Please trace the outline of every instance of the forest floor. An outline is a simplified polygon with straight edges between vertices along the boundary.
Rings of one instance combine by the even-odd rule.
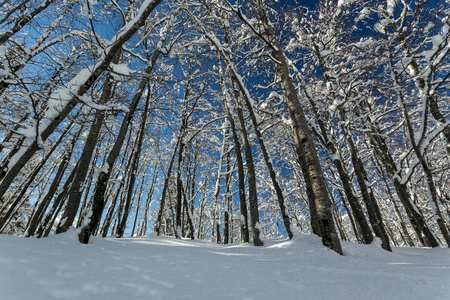
[[[42,239],[0,235],[0,299],[19,300],[78,299],[108,300],[165,299],[340,299],[450,299],[450,249],[423,249],[394,247],[393,253],[386,252],[377,245],[361,245],[343,242],[344,256],[340,256],[324,247],[318,237],[298,234],[291,240],[265,240],[263,248],[249,245],[219,245],[204,241],[177,240],[173,238],[152,236],[135,238],[92,238],[89,245],[78,244],[76,233],[73,229],[67,233]]]

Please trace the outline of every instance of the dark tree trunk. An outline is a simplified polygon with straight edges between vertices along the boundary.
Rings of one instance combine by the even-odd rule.
[[[108,235],[109,227],[110,227],[113,220],[115,210],[117,202],[117,201],[123,190],[124,183],[125,179],[121,179],[123,180],[120,180],[119,185],[110,202],[110,205],[107,211],[105,218],[103,222],[103,227],[101,231],[102,235],[102,237],[106,237]]]
[[[368,179],[363,165],[359,157],[350,132],[343,125],[343,130],[347,143],[351,157],[352,163],[354,167],[354,171],[357,178],[358,184],[360,188],[363,200],[367,208],[369,219],[371,223],[374,230],[376,236],[381,239],[383,249],[388,251],[392,251],[391,246],[390,248],[389,238],[386,232],[386,230],[382,222],[382,218],[380,210],[375,198],[372,193],[367,186]],[[346,120],[342,111],[338,109],[339,120],[344,124]]]
[[[131,236],[134,236],[136,231],[136,228],[140,210],[141,201],[142,197],[142,193],[144,184],[144,180],[142,180],[140,187],[139,193],[138,196],[138,201],[136,207],[136,211],[134,219],[133,226],[131,234]]]
[[[246,202],[245,191],[245,176],[243,160],[241,152],[241,148],[234,119],[231,113],[228,101],[228,96],[224,82],[222,72],[220,72],[220,79],[224,96],[224,105],[230,125],[232,133],[234,145],[238,169],[238,176],[240,207],[241,216],[244,218],[241,221],[241,243],[249,243],[248,217],[247,208]]]
[[[99,156],[100,148],[97,148],[96,154],[94,156],[93,160],[91,164],[90,169],[87,180],[87,186],[84,195],[83,203],[80,209],[80,212],[78,220],[76,227],[80,227],[83,223],[86,216],[88,212],[88,208],[87,207],[90,202],[89,200],[90,192],[93,181],[94,172],[96,171],[96,164],[98,160]]]
[[[40,163],[36,166],[32,173],[29,175],[27,180],[24,185],[19,188],[20,192],[16,199],[12,202],[7,211],[0,220],[0,232],[1,232],[11,216],[19,207],[25,201],[24,197],[26,192],[31,185],[37,175],[44,166],[54,151],[60,144],[65,136],[71,128],[74,122],[71,122],[64,132],[60,136],[56,142],[54,143],[52,147],[43,158]],[[73,138],[71,144],[70,148],[66,150],[70,153],[65,154],[70,156],[74,146],[82,130],[83,126],[82,125]]]
[[[58,224],[57,233],[62,233],[68,230],[72,224],[77,214],[84,189],[82,189],[82,185],[84,184],[94,150],[97,144],[99,134],[105,117],[105,113],[101,111],[96,111],[95,118],[90,128],[79,162],[80,167],[76,174],[69,191],[69,196],[62,218],[65,222]],[[111,94],[113,86],[113,79],[110,74],[105,80],[102,93],[100,97],[99,103],[103,104],[108,100]],[[117,55],[115,60],[117,62]]]
[[[43,236],[47,236],[51,229],[58,213],[62,206],[66,197],[67,197],[68,191],[78,168],[78,163],[72,170],[62,188],[57,195],[50,210],[47,214],[44,220],[40,224],[36,233],[37,237],[39,238]],[[49,197],[53,197],[53,195],[48,194]],[[47,231],[46,228],[50,228]]]
[[[37,224],[41,221],[44,212],[48,207],[52,199],[58,188],[71,157],[73,152],[73,148],[75,144],[78,139],[78,135],[77,137],[72,139],[71,147],[70,148],[63,157],[63,158],[58,168],[57,172],[47,193],[39,205],[31,220],[25,235],[27,237],[33,236],[36,230]]]
[[[226,161],[226,173],[225,182],[226,180],[225,202],[224,223],[224,236],[223,240],[224,245],[229,243],[230,229],[230,205],[230,194],[231,190],[230,188],[232,176],[231,172],[230,157],[230,152],[227,152]]]
[[[248,96],[249,96],[242,82],[238,79],[237,74],[231,74],[231,75],[234,82],[239,88],[244,99],[251,118],[253,127],[255,131],[263,156],[264,160],[269,171],[269,174],[276,193],[282,217],[283,223],[290,239],[294,236],[290,228],[290,220],[286,210],[284,196],[281,188],[276,177],[276,173],[273,166],[270,158],[263,138],[255,115],[254,109]]]
[[[184,201],[184,207],[186,211],[186,215],[189,227],[190,232],[190,236],[191,240],[194,240],[195,237],[194,236],[195,231],[194,227],[191,212],[188,203],[186,194],[183,188],[182,192]]]
[[[87,244],[89,240],[90,236],[97,227],[101,219],[105,203],[104,202],[104,198],[108,181],[112,171],[115,162],[120,153],[124,141],[127,134],[128,128],[138,103],[141,98],[147,84],[148,79],[144,79],[139,85],[138,89],[129,106],[129,110],[125,115],[115,143],[106,160],[105,164],[105,168],[102,169],[98,177],[97,183],[93,198],[92,213],[90,219],[89,224],[83,227],[79,235],[79,239],[81,243]],[[155,66],[160,53],[160,52],[157,48],[153,54],[149,65],[145,71],[146,74],[150,74]]]
[[[26,25],[38,14],[47,8],[54,0],[46,0],[46,1],[42,3],[33,10],[30,14],[25,16],[21,18],[9,29],[3,33],[0,37],[0,45],[2,45],[13,35],[19,31]]]
[[[347,171],[334,141],[330,138],[328,130],[327,130],[324,122],[318,113],[316,106],[316,104],[306,89],[303,81],[299,74],[296,74],[304,90],[309,102],[312,107],[318,123],[320,130],[322,141],[333,158],[333,162],[338,172],[344,191],[346,197],[350,205],[355,220],[355,224],[358,229],[354,232],[357,236],[359,231],[364,243],[369,245],[373,240],[372,232],[367,222],[362,208],[355,194],[353,184],[350,178],[348,170]]]
[[[234,92],[235,102],[237,110],[237,114],[240,126],[241,137],[243,142],[247,168],[248,181],[249,201],[251,220],[251,227],[255,246],[262,246],[263,244],[260,238],[259,210],[258,207],[257,197],[256,176],[252,153],[251,146],[248,139],[248,135],[245,123],[245,121],[241,105],[239,99],[239,92],[233,85]]]
[[[331,210],[331,202],[328,196],[326,184],[314,143],[310,134],[306,117],[300,103],[297,93],[290,76],[287,62],[276,34],[266,15],[266,13],[261,0],[256,0],[256,6],[259,17],[264,27],[267,38],[268,45],[271,49],[272,55],[276,61],[275,65],[288,106],[292,120],[294,137],[306,184],[308,189],[311,188],[308,195],[310,203],[311,220],[313,229],[316,227],[315,232],[320,234],[323,244],[340,254],[343,253],[336,231]]]
[[[181,227],[183,226],[182,221],[182,190],[183,185],[181,177],[181,165],[183,157],[184,142],[180,142],[180,144],[178,154],[177,166],[176,191],[176,204],[175,211],[176,215],[175,219],[175,237],[179,239],[181,238]]]
[[[57,116],[49,120],[49,124],[43,131],[40,136],[43,142],[46,140],[69,114],[78,103],[78,97],[84,95],[99,77],[109,66],[113,59],[127,41],[144,25],[147,18],[153,10],[162,0],[154,0],[145,7],[141,7],[142,12],[136,22],[131,26],[124,26],[124,30],[109,48],[102,61],[98,64],[95,67],[83,83],[79,87],[77,95],[68,100],[66,105],[59,111]],[[21,156],[17,158],[17,162],[9,169],[5,170],[6,174],[0,183],[0,199],[2,198],[16,177],[25,165],[39,149],[39,145],[34,140],[27,148]]]
[[[124,213],[121,221],[117,230],[117,237],[122,237],[124,233],[129,213],[131,209],[132,197],[134,189],[136,178],[136,174],[138,170],[143,140],[145,133],[146,122],[148,114],[150,102],[151,95],[152,94],[148,93],[146,101],[144,110],[142,116],[141,126],[140,127],[138,141],[136,146],[136,150],[134,151],[131,165],[130,174],[131,172],[127,190],[127,196],[126,200]]]
[[[153,176],[151,184],[149,191],[147,195],[146,202],[143,219],[141,224],[140,233],[141,236],[146,235],[147,231],[147,227],[148,221],[147,221],[153,194],[156,180],[157,178],[157,165],[155,165]]]
[[[174,163],[177,152],[178,146],[179,148],[180,139],[178,139],[178,140],[171,158],[164,183],[163,190],[161,196],[160,205],[155,226],[155,231],[159,237],[162,223],[162,218],[165,206],[169,185],[170,177],[172,172],[173,164]]]
[[[375,128],[373,128],[374,134],[367,132],[366,133],[376,152],[395,188],[397,194],[406,211],[411,222],[419,238],[424,245],[428,247],[438,247],[439,244],[423,217],[419,212],[418,208],[413,204],[406,185],[401,183],[397,175],[399,171],[390,153],[382,134]]]

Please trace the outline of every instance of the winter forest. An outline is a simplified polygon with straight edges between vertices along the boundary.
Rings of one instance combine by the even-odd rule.
[[[450,247],[450,2],[446,0],[324,0],[317,1],[227,0],[39,0],[0,0],[0,233],[11,235],[45,237],[77,228],[79,242],[86,244],[92,236],[144,236],[153,232],[160,236],[204,240],[219,244],[249,243],[262,247],[265,238],[292,237],[295,232],[321,236],[323,245],[342,255],[341,240],[370,245],[376,238],[383,249],[390,251],[393,246],[422,247]]]

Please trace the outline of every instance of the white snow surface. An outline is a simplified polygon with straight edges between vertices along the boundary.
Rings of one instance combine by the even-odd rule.
[[[0,299],[18,300],[77,299],[114,300],[129,299],[340,299],[449,299],[450,291],[450,249],[393,248],[393,253],[385,252],[377,245],[361,245],[343,242],[344,256],[340,256],[322,245],[320,239],[315,236],[297,234],[293,240],[265,240],[265,245],[261,247],[249,245],[219,245],[204,241],[179,240],[169,237],[150,236],[135,238],[93,238],[88,246],[78,243],[76,231],[72,230],[66,233],[42,239],[0,235]]]

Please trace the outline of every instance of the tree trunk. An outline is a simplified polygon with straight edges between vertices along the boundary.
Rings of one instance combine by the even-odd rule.
[[[182,210],[182,187],[183,185],[181,177],[182,173],[182,161],[183,157],[184,143],[182,140],[184,138],[184,134],[180,134],[179,139],[181,139],[178,150],[177,168],[176,189],[177,187],[176,198],[176,204],[175,211],[176,215],[175,230],[175,237],[179,239],[181,238],[181,230],[182,224],[181,220]],[[185,129],[181,130],[179,130],[184,132]]]
[[[104,196],[106,191],[107,183],[111,174],[115,161],[119,155],[128,130],[129,125],[138,103],[141,98],[147,84],[148,79],[144,79],[139,85],[138,89],[130,104],[129,109],[124,118],[115,143],[98,177],[97,183],[93,198],[92,214],[89,223],[80,230],[79,239],[81,243],[87,244],[92,233],[98,225],[100,221],[105,203],[104,202]],[[151,58],[150,64],[145,71],[146,74],[150,74],[155,66],[160,53],[159,49],[156,49]]]
[[[171,158],[164,183],[163,190],[161,196],[160,205],[155,226],[155,231],[159,237],[162,223],[162,218],[165,206],[167,195],[169,184],[171,174],[173,166],[177,152],[178,146],[179,148],[180,139],[178,139]]]
[[[262,246],[263,244],[260,238],[260,233],[259,214],[257,198],[256,176],[251,146],[248,139],[248,135],[245,123],[245,121],[241,105],[239,99],[239,92],[233,84],[235,103],[237,110],[237,114],[240,126],[241,137],[243,142],[247,168],[248,183],[249,199],[250,213],[251,219],[251,227],[255,246]]]
[[[249,243],[248,217],[245,192],[245,177],[243,160],[241,152],[241,148],[234,119],[232,115],[230,110],[228,101],[229,96],[226,90],[221,67],[219,62],[219,73],[223,96],[224,96],[224,105],[230,125],[232,133],[234,144],[234,149],[235,151],[238,169],[238,179],[239,187],[238,187],[240,203],[240,210],[242,218],[241,221],[241,243]]]
[[[57,110],[50,105],[46,116],[47,125],[43,127],[40,136],[44,143],[48,138],[73,109],[77,105],[79,96],[83,96],[90,88],[99,77],[109,66],[115,56],[121,49],[124,44],[144,25],[147,18],[153,10],[162,0],[155,0],[146,2],[140,7],[138,17],[128,23],[116,34],[116,38],[110,39],[114,41],[108,48],[102,59],[93,68],[89,67],[82,70],[71,81],[71,83],[76,83],[77,90],[76,95],[62,101],[57,101],[64,106]],[[30,141],[30,145],[22,152],[14,158],[16,162],[11,168],[7,169],[6,174],[0,183],[0,200],[8,189],[17,175],[25,165],[32,157],[39,148],[39,146],[36,141]],[[59,93],[65,94],[67,87],[63,87],[55,91],[55,96],[50,98],[59,99]],[[83,76],[82,82],[77,81]]]
[[[48,235],[45,233],[50,231],[53,225],[53,221],[55,220],[58,213],[63,204],[65,198],[67,197],[68,191],[78,168],[78,163],[72,170],[62,188],[58,193],[49,212],[46,215],[45,219],[41,223],[38,228],[36,234],[38,238],[42,237],[44,235]],[[49,192],[46,196],[53,197]],[[49,228],[47,232],[46,228]]]
[[[232,178],[230,160],[230,152],[227,152],[226,161],[226,174],[225,181],[226,187],[224,204],[225,208],[224,217],[224,239],[223,243],[228,245],[230,238],[230,205],[230,197],[231,199],[230,190],[231,180]]]
[[[142,236],[146,235],[147,231],[147,227],[148,221],[147,221],[153,194],[156,180],[157,178],[157,165],[155,165],[153,176],[151,184],[149,191],[147,195],[145,208],[144,213],[144,214],[140,228],[140,234],[138,235]]]
[[[23,198],[27,190],[34,180],[37,175],[44,166],[50,157],[53,152],[57,148],[71,128],[74,122],[71,122],[64,132],[60,136],[56,142],[54,143],[52,147],[46,154],[30,175],[29,175],[27,180],[24,185],[19,188],[20,192],[19,194],[13,202],[9,207],[7,212],[3,216],[0,220],[0,232],[9,220],[12,215],[23,203],[25,199]],[[81,133],[83,127],[82,125],[75,135],[72,140],[71,145],[67,151],[71,152],[72,151],[76,141]],[[71,153],[68,153],[70,158]]]
[[[73,147],[75,146],[75,142],[78,140],[78,136],[73,138],[70,150],[66,152],[58,168],[58,170],[47,193],[39,205],[31,220],[25,235],[27,237],[33,236],[36,230],[37,225],[39,221],[41,221],[44,212],[48,207],[53,196],[56,192],[58,188],[71,157],[73,153]]]
[[[131,235],[132,237],[134,236],[136,231],[136,227],[138,223],[138,220],[141,203],[143,187],[144,185],[144,179],[142,179],[138,196],[138,201],[136,207],[136,211],[133,224]]]
[[[190,236],[191,240],[194,240],[195,237],[194,236],[195,231],[193,223],[191,211],[190,211],[188,203],[186,194],[183,188],[182,192],[184,201],[184,207],[186,211],[186,214],[188,222],[190,232]]]
[[[46,1],[42,3],[37,7],[28,15],[27,15],[20,19],[9,29],[3,33],[0,37],[0,46],[4,44],[10,37],[19,31],[26,25],[38,14],[48,7],[55,0],[46,0]]]
[[[129,213],[131,209],[132,197],[134,189],[136,178],[136,174],[138,170],[139,163],[139,159],[141,154],[142,145],[145,134],[145,129],[148,113],[150,102],[151,94],[149,91],[146,101],[143,113],[142,114],[142,118],[137,145],[136,144],[136,149],[133,154],[133,157],[131,165],[130,173],[130,178],[127,190],[127,195],[124,213],[117,232],[117,237],[122,237],[124,233]]]
[[[412,201],[407,189],[406,185],[401,183],[398,176],[399,171],[390,153],[382,134],[375,128],[373,128],[375,131],[373,135],[371,132],[366,132],[367,136],[374,147],[374,149],[380,160],[383,164],[386,172],[394,185],[397,194],[407,213],[414,228],[423,244],[428,247],[438,247],[439,243],[421,214],[420,214],[418,209]]]
[[[365,244],[370,244],[373,240],[372,232],[367,222],[361,205],[355,193],[353,185],[348,172],[346,169],[339,151],[335,144],[335,142],[329,135],[324,122],[319,115],[316,106],[316,104],[307,90],[303,80],[297,71],[296,75],[301,84],[307,98],[313,109],[317,121],[319,125],[321,136],[323,139],[323,143],[331,154],[333,162],[338,172],[344,191],[346,197],[350,205],[355,221],[355,225],[359,228],[355,232],[358,236],[358,232],[360,232]]]
[[[95,118],[90,128],[79,162],[80,167],[76,174],[69,191],[69,196],[62,218],[65,222],[58,224],[57,233],[62,233],[68,230],[72,224],[77,214],[84,189],[82,189],[82,185],[84,184],[94,150],[97,144],[98,138],[105,116],[105,112],[101,111],[96,111]],[[102,104],[108,100],[111,94],[113,86],[113,79],[111,75],[108,75],[105,81],[99,103]],[[117,61],[118,57],[117,55],[115,61]]]
[[[276,71],[281,82],[282,89],[288,105],[293,126],[294,138],[304,174],[305,181],[311,183],[306,186],[311,189],[309,196],[311,214],[314,215],[314,209],[317,215],[317,227],[315,232],[320,234],[323,244],[340,254],[343,254],[333,221],[331,210],[331,202],[328,196],[325,179],[324,179],[319,159],[308,126],[307,120],[302,108],[296,91],[289,73],[288,65],[283,53],[282,48],[277,39],[277,36],[272,26],[267,18],[266,13],[261,0],[256,0],[256,6],[259,17],[264,27],[267,36],[271,43],[268,45],[271,49],[272,55],[276,61]]]
[[[381,239],[382,244],[382,248],[388,251],[392,251],[390,246],[389,239],[383,224],[381,214],[377,203],[372,193],[367,186],[368,179],[363,165],[357,153],[357,150],[354,144],[351,134],[347,128],[343,125],[342,127],[344,134],[349,150],[351,157],[352,163],[354,167],[354,171],[361,191],[362,197],[367,208],[369,219],[371,223],[374,230],[376,236]],[[340,122],[344,125],[346,120],[343,113],[340,108],[337,109]],[[334,98],[334,95],[331,96]]]

